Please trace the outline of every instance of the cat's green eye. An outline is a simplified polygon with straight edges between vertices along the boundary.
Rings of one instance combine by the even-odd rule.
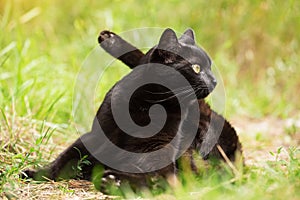
[[[196,64],[193,64],[192,67],[195,73],[199,74],[200,73],[201,69],[200,65]]]

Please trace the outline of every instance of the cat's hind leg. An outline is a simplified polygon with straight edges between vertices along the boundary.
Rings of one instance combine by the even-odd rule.
[[[90,153],[86,148],[81,139],[79,138],[63,152],[51,163],[43,168],[35,170],[28,169],[23,171],[20,176],[24,179],[27,178],[31,178],[35,180],[41,181],[50,179],[51,180],[55,180],[76,178],[81,179],[90,180],[92,171],[92,167],[99,162],[90,154]],[[88,138],[89,137],[93,137],[91,133],[86,133],[84,136]]]

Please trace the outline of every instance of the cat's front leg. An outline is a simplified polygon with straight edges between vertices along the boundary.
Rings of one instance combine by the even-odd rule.
[[[122,191],[122,188],[126,188],[130,187],[135,193],[146,188],[149,189],[155,189],[160,188],[164,190],[169,186],[176,186],[178,182],[176,168],[172,163],[170,165],[162,169],[153,172],[141,173],[131,173],[119,171],[111,169],[105,170],[101,180],[101,185],[95,185],[96,189],[98,187],[100,191],[106,194],[112,194],[113,190],[117,190]]]
[[[111,55],[116,58],[118,59],[127,65],[132,69],[140,64],[140,61],[143,56],[144,58],[144,53],[114,33],[106,30],[105,30],[100,33],[100,34],[98,38],[98,41],[101,47]]]
[[[211,111],[208,118],[202,118],[202,124],[206,126],[201,128],[203,129],[200,130],[201,142],[198,143],[198,147],[197,149],[203,158],[203,159],[207,159],[213,157],[219,159],[224,159],[224,155],[222,155],[219,148],[221,148],[224,152],[226,156],[229,160],[234,161],[236,153],[242,154],[241,144],[240,144],[238,136],[235,130],[225,118],[213,111]]]

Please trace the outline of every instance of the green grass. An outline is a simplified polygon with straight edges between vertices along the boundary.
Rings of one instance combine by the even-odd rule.
[[[223,114],[230,119],[244,119],[247,124],[249,119],[263,120],[271,117],[282,120],[289,119],[299,119],[300,102],[297,94],[300,84],[299,56],[300,52],[300,3],[296,1],[236,1],[232,0],[210,1],[157,1],[95,1],[97,0],[74,2],[29,0],[25,1],[16,0],[8,1],[0,0],[0,142],[1,146],[0,157],[0,192],[7,195],[23,197],[20,193],[27,185],[17,178],[21,169],[42,166],[51,160],[78,136],[76,122],[72,116],[73,90],[77,76],[85,59],[97,45],[97,36],[100,30],[110,29],[117,33],[144,27],[170,27],[181,33],[189,26],[196,31],[197,41],[209,52],[222,76],[226,91],[226,109]],[[235,176],[227,166],[220,172],[209,171],[198,180],[192,178],[173,192],[177,198],[189,197],[193,199],[206,198],[221,199],[300,199],[299,128],[296,123],[291,126],[282,125],[285,129],[279,140],[288,141],[284,148],[288,153],[287,157],[277,159],[275,151],[273,162],[261,161],[257,167],[249,166],[245,169],[240,169],[240,176]],[[106,73],[95,102],[100,102],[107,90],[129,70],[119,62]],[[254,141],[257,147],[274,143],[275,137],[266,133],[255,133],[250,131],[241,134],[245,153]],[[60,194],[68,194],[73,191],[66,186],[59,185],[53,190]],[[258,138],[247,137],[252,134],[256,134]],[[270,154],[267,150],[263,154]],[[169,196],[159,198],[172,198]]]

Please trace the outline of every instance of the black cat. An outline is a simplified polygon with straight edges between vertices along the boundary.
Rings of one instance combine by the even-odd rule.
[[[210,109],[203,99],[216,87],[216,81],[210,70],[211,61],[207,54],[195,44],[193,31],[189,29],[178,39],[172,29],[166,29],[160,39],[159,44],[148,51],[145,55],[139,50],[112,32],[105,31],[100,34],[98,40],[106,51],[126,64],[134,70],[114,85],[107,94],[95,117],[91,132],[84,134],[61,154],[47,167],[36,171],[30,170],[23,171],[23,175],[37,180],[45,180],[44,177],[54,180],[76,178],[91,180],[94,167],[99,165],[104,167],[103,178],[115,176],[118,180],[126,180],[136,186],[145,186],[149,184],[148,177],[158,176],[165,177],[176,173],[180,168],[177,161],[181,158],[188,157],[186,161],[196,173],[197,168],[194,164],[192,155],[193,151],[197,152],[205,159],[212,157],[223,159],[217,147],[218,144],[230,160],[234,161],[236,152],[241,152],[241,147],[236,132],[224,118]],[[117,112],[124,109],[129,111],[129,117],[115,116],[112,104]],[[80,173],[76,170],[82,155],[86,155],[87,162],[81,166]],[[127,117],[131,119],[139,127],[128,125]],[[138,85],[143,83],[149,78],[148,84]],[[128,90],[135,90],[128,96]],[[158,105],[163,106],[164,112]],[[124,127],[119,127],[119,123]],[[164,150],[157,154],[161,149]]]
[[[226,155],[231,161],[235,161],[235,153],[237,152],[241,153],[242,151],[241,145],[238,139],[238,137],[234,129],[227,120],[220,115],[213,111],[207,103],[202,99],[198,99],[200,114],[200,118],[198,132],[197,136],[195,139],[195,144],[197,148],[201,147],[203,139],[207,136],[209,139],[209,136],[213,135],[214,130],[211,135],[207,133],[208,128],[210,124],[222,125],[222,131],[219,139],[217,143],[221,146],[224,151]],[[144,62],[145,57],[144,53],[114,33],[110,31],[105,30],[100,33],[98,40],[101,47],[110,54],[121,61],[132,69]],[[190,44],[195,45],[195,40],[193,30],[187,29],[181,38],[182,42]],[[211,151],[207,154],[202,152],[202,156],[206,159],[210,156],[223,159],[223,157],[217,149],[215,144]]]

